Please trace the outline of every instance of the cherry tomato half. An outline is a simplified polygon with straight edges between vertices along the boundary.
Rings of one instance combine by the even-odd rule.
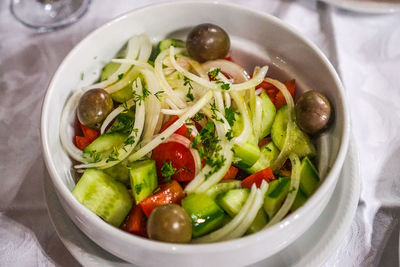
[[[161,132],[162,132],[168,128],[170,126],[176,121],[180,118],[179,117],[175,115],[176,116],[171,117],[171,119],[163,125],[160,131]],[[175,133],[181,135],[186,136],[187,132],[187,128],[185,124],[183,124],[179,129],[175,131]]]
[[[175,142],[167,142],[159,145],[154,149],[152,153],[152,158],[156,161],[157,173],[160,180],[166,178],[162,176],[161,169],[165,162],[166,163],[171,162],[172,167],[176,169],[175,174],[171,176],[171,178],[180,182],[184,182],[191,181],[195,176],[195,163],[192,155],[189,149],[182,144]]]

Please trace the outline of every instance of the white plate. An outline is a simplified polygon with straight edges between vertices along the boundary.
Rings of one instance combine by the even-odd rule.
[[[269,258],[255,264],[254,266],[320,266],[336,249],[342,241],[350,226],[355,214],[360,192],[360,182],[358,164],[358,157],[353,145],[350,145],[348,153],[338,182],[332,197],[324,211],[314,224],[298,239],[285,249]],[[61,240],[73,256],[84,266],[132,266],[102,249],[82,233],[73,223],[63,209],[60,204],[48,174],[45,178],[44,186],[45,196],[49,213],[52,221]]]
[[[373,14],[380,14],[400,12],[400,0],[320,0],[326,3],[336,6],[340,8],[357,12]]]

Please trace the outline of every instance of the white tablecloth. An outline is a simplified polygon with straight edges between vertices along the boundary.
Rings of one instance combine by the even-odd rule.
[[[341,247],[326,261],[326,266],[398,266],[399,236],[400,187],[400,15],[364,15],[338,10],[313,0],[264,0],[238,1],[234,2],[275,15],[291,25],[315,43],[329,58],[340,75],[347,90],[352,119],[353,131],[360,158],[360,171],[362,182],[362,192],[356,216]],[[91,31],[112,18],[132,9],[159,1],[135,0],[93,1],[88,12],[78,23],[52,33],[40,34],[26,28],[17,22],[10,14],[7,0],[0,2],[0,266],[74,266],[78,264],[61,243],[48,216],[42,190],[43,175],[45,169],[41,156],[39,136],[40,111],[42,99],[51,76],[66,54]]]

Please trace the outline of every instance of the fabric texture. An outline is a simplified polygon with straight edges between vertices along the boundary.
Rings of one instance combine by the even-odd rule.
[[[400,181],[400,48],[400,15],[363,15],[336,9],[314,0],[258,0],[242,1],[236,0],[235,3],[277,16],[290,25],[320,48],[336,68],[346,88],[352,121],[352,130],[359,155],[362,186],[361,196],[355,219],[340,247],[326,262],[324,266],[398,266],[399,249]],[[72,48],[92,30],[113,18],[135,8],[162,1],[129,0],[93,1],[87,13],[75,24],[51,33],[37,33],[23,26],[12,17],[9,8],[9,1],[0,1],[0,180],[0,266],[80,266],[62,244],[48,216],[42,190],[43,177],[46,170],[42,159],[40,143],[40,120],[41,104],[48,84],[57,67]]]

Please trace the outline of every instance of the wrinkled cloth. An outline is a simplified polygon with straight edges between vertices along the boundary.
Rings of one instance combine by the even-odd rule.
[[[324,266],[398,266],[399,250],[400,180],[400,15],[364,15],[336,9],[314,0],[261,0],[241,1],[234,2],[278,17],[290,25],[320,48],[336,68],[347,91],[354,138],[359,155],[362,190],[357,212],[351,227],[341,245],[328,259]],[[0,215],[0,266],[79,266],[78,262],[74,259],[61,242],[48,216],[42,189],[45,168],[42,158],[40,144],[40,118],[41,104],[48,84],[57,67],[72,48],[90,32],[107,21],[132,9],[162,1],[128,0],[93,1],[87,13],[75,24],[51,33],[37,33],[23,26],[11,16],[8,1],[1,1],[0,6]]]

